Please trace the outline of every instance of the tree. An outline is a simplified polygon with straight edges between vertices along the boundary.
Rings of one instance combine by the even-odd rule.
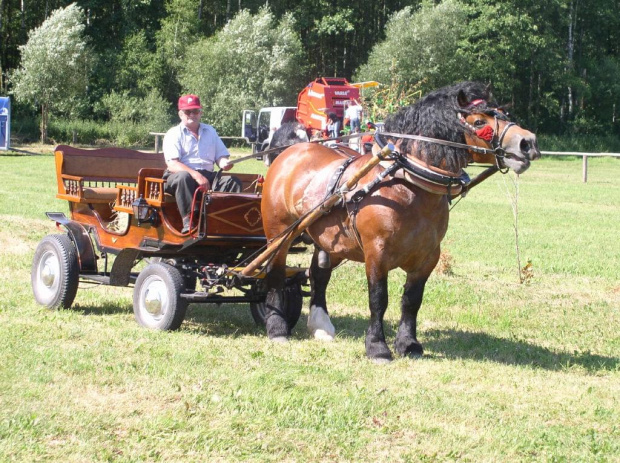
[[[139,96],[143,96],[153,89],[161,89],[162,85],[164,69],[164,64],[155,51],[150,48],[148,39],[144,31],[140,31],[125,38],[125,43],[118,59],[119,68],[116,74],[116,84],[114,89],[117,91],[123,89],[132,90],[135,95]]]
[[[40,131],[42,143],[47,140],[48,117],[56,111],[70,111],[71,104],[86,93],[91,54],[84,36],[84,12],[74,3],[65,8],[54,11],[40,27],[30,31],[27,44],[20,47],[22,55],[21,65],[11,76],[13,93],[18,101],[26,102],[40,107],[41,113]]]
[[[199,0],[166,0],[166,16],[161,22],[161,27],[156,36],[159,57],[165,65],[164,74],[164,87],[162,93],[172,100],[179,90],[178,85],[178,70],[182,68],[187,46],[200,40],[200,21],[198,16],[199,6]]]
[[[242,110],[265,106],[294,105],[296,96],[306,81],[303,49],[290,15],[286,15],[277,23],[268,8],[263,8],[254,16],[244,9],[219,32],[210,38],[197,41],[187,49],[186,59],[182,60],[179,79],[184,89],[201,96],[207,117],[224,135],[238,132]]]
[[[409,89],[419,85],[424,93],[462,79],[466,67],[462,57],[458,52],[459,42],[464,35],[466,26],[466,11],[460,3],[454,0],[447,0],[439,4],[425,3],[417,12],[407,7],[392,16],[386,26],[386,39],[374,46],[369,56],[367,63],[359,68],[355,76],[355,80],[377,80],[382,83],[395,87],[399,90]]]

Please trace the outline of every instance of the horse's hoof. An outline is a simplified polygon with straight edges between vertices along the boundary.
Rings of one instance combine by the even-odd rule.
[[[275,343],[281,344],[285,344],[289,342],[289,341],[288,337],[282,336],[278,336],[276,337],[270,338],[271,341]]]
[[[366,343],[366,351],[367,357],[376,362],[384,363],[392,361],[393,357],[391,351],[385,343],[377,342],[373,343]]]
[[[334,335],[331,334],[321,329],[319,329],[314,331],[313,335],[315,339],[326,342],[332,342],[334,339]]]
[[[311,335],[316,339],[332,341],[335,337],[335,329],[328,315],[323,308],[315,306],[311,306],[307,324],[308,329]]]
[[[423,355],[423,349],[422,344],[415,340],[409,337],[404,340],[399,342],[397,338],[394,344],[394,347],[397,353],[403,357],[413,358],[411,359],[421,358]]]

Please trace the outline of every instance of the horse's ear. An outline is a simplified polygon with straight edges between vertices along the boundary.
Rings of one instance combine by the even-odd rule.
[[[484,91],[486,96],[487,101],[492,100],[492,94],[493,90],[491,82],[490,84],[489,82],[486,86]]]
[[[459,92],[457,96],[457,102],[460,107],[463,108],[468,106],[470,102],[467,97],[463,91],[464,90],[459,90]]]

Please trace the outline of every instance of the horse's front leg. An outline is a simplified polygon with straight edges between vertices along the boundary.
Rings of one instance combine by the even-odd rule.
[[[367,357],[379,362],[392,360],[392,354],[385,340],[383,321],[388,303],[388,284],[387,271],[381,271],[367,260],[366,269],[368,283],[370,314],[371,312],[369,327],[366,334],[365,344]]]
[[[327,341],[332,341],[335,336],[335,329],[328,314],[326,299],[326,289],[331,277],[333,267],[338,265],[339,261],[335,262],[334,259],[330,259],[328,266],[324,268],[319,265],[319,256],[320,250],[316,245],[314,252],[310,268],[311,297],[310,298],[310,311],[307,324],[309,333],[316,339]]]
[[[270,268],[267,273],[266,280],[268,291],[266,299],[266,316],[265,321],[267,334],[270,339],[277,342],[285,342],[290,334],[290,330],[286,319],[284,303],[284,289],[286,274],[286,259],[288,250],[280,249],[276,254],[271,263]]]
[[[423,348],[421,344],[417,339],[417,317],[423,298],[424,289],[428,276],[420,278],[418,274],[408,274],[401,302],[401,318],[394,346],[397,353],[403,356],[416,357],[422,356],[423,352]]]

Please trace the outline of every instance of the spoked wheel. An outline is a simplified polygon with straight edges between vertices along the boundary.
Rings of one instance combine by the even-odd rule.
[[[179,270],[167,264],[161,263],[152,263],[147,266],[139,274],[135,284],[133,298],[133,305],[135,317],[139,324],[148,328],[163,330],[177,330],[185,318],[188,302],[180,297],[184,289],[184,278]]]
[[[292,330],[298,321],[300,317],[303,304],[303,297],[300,283],[292,283],[285,286],[283,298],[284,306],[283,311],[284,311],[289,330]],[[252,316],[256,324],[260,326],[265,326],[267,311],[265,302],[259,303],[250,303],[250,308]]]
[[[68,309],[72,304],[77,292],[79,281],[79,266],[76,249],[71,239],[65,234],[47,235],[39,244],[35,252],[31,273],[31,283],[35,299],[40,304],[51,309],[63,308]]]

